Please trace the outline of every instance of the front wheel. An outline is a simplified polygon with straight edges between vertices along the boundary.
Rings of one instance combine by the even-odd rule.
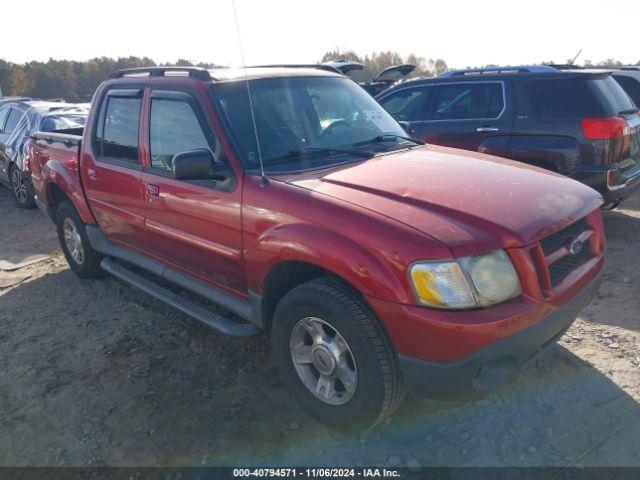
[[[66,201],[61,203],[56,212],[56,220],[58,237],[64,254],[70,267],[76,274],[82,278],[99,278],[103,273],[100,264],[101,258],[100,254],[93,249],[88,239],[85,229],[84,224],[75,209],[70,202]]]
[[[323,422],[338,428],[359,430],[372,427],[392,413],[402,401],[405,392],[398,360],[385,331],[375,315],[357,292],[339,280],[330,278],[318,278],[296,287],[284,296],[276,308],[272,333],[273,350],[281,375],[294,396],[308,413]]]
[[[28,174],[21,171],[15,164],[11,169],[10,174],[11,189],[14,197],[19,206],[24,209],[33,208],[35,205],[33,194],[30,184]]]

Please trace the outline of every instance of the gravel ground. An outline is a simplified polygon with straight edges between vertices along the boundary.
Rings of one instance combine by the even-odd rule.
[[[0,187],[0,258],[14,261],[45,253],[49,258],[12,272],[0,272],[0,285],[23,281],[0,291],[0,466],[56,466],[311,465],[409,466],[415,470],[428,466],[640,466],[640,196],[633,199],[621,210],[604,213],[610,248],[604,281],[599,294],[563,338],[509,385],[480,399],[447,404],[409,397],[394,416],[384,425],[364,436],[337,434],[324,428],[302,412],[279,380],[265,337],[242,341],[225,338],[112,278],[83,282],[69,270],[59,250],[53,225],[36,210],[22,212],[13,204],[6,189]]]

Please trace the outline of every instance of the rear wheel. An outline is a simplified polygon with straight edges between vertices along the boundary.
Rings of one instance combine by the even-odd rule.
[[[20,207],[25,209],[32,208],[35,206],[33,195],[29,180],[28,175],[20,171],[20,169],[15,165],[11,167],[10,176],[11,189],[14,197]]]
[[[405,393],[397,357],[382,326],[364,300],[350,287],[337,279],[319,278],[298,286],[285,295],[276,308],[272,337],[274,353],[282,377],[304,409],[320,421],[342,429],[365,429],[373,426],[391,414],[401,402]]]
[[[78,214],[72,205],[67,201],[61,203],[56,212],[56,219],[58,236],[64,254],[71,269],[82,278],[97,278],[102,276],[103,272],[100,266],[101,255],[93,249],[87,237],[84,225]]]

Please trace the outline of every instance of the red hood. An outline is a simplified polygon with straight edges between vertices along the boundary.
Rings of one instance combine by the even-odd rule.
[[[474,152],[430,145],[425,147],[380,156],[363,162],[333,169],[279,177],[282,181],[345,201],[397,220],[443,242],[458,256],[512,246],[520,246],[532,243],[593,211],[602,204],[602,199],[596,191],[564,176],[523,164]]]

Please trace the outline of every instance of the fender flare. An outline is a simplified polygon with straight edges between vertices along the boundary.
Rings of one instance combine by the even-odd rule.
[[[42,165],[43,175],[45,182],[45,191],[47,206],[54,207],[54,200],[52,190],[53,184],[61,189],[69,199],[84,223],[89,224],[95,224],[96,222],[90,210],[85,198],[79,178],[79,173],[76,167],[71,167],[67,164],[56,161],[48,161]]]
[[[402,265],[390,258],[385,262],[385,257],[374,253],[345,236],[320,227],[304,224],[289,224],[276,226],[265,231],[256,239],[257,244],[245,251],[245,259],[250,289],[260,294],[264,291],[265,282],[270,272],[279,265],[285,262],[302,262],[317,266],[336,275],[349,283],[363,295],[401,303],[413,303],[413,294]]]

